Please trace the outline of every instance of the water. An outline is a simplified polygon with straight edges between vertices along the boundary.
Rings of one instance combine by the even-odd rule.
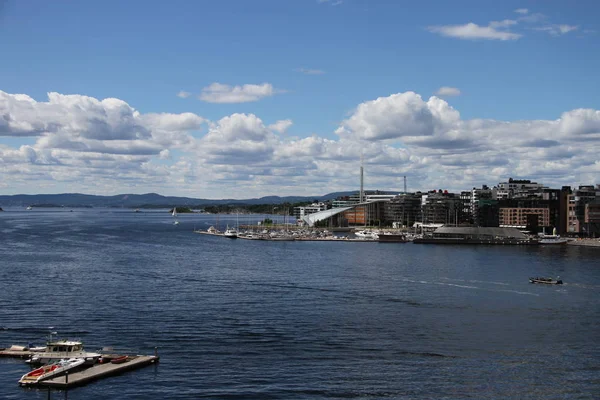
[[[81,338],[89,351],[106,346],[152,355],[157,346],[161,363],[67,391],[52,392],[52,398],[86,399],[93,398],[145,399],[149,398],[272,399],[404,398],[409,399],[589,399],[600,397],[600,249],[575,247],[470,247],[402,244],[307,242],[273,242],[234,240],[191,233],[217,223],[214,215],[179,215],[179,226],[165,210],[137,213],[126,210],[35,210],[10,209],[0,215],[0,347],[33,342],[41,345],[51,326],[64,338]],[[20,389],[16,380],[29,369],[21,360],[0,359],[0,399],[47,399],[46,391]],[[532,285],[526,280],[531,275],[560,276],[566,283],[561,286]],[[240,223],[254,222],[261,217],[240,217]]]

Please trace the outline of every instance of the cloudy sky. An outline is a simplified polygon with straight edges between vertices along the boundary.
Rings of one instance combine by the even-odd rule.
[[[358,189],[360,159],[364,158],[366,189],[401,190],[406,175],[409,190],[445,189],[458,191],[515,178],[528,178],[552,186],[600,183],[600,1],[451,1],[324,0],[70,1],[0,1],[0,194],[77,192],[104,195],[157,192],[161,194],[209,198],[244,198],[268,195],[320,195],[335,191]]]

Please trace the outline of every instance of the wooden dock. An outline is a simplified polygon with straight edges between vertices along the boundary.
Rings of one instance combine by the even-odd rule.
[[[35,353],[31,351],[27,350],[13,350],[9,348],[10,349],[4,349],[0,350],[0,357],[5,357],[18,358],[27,359],[31,357]]]
[[[40,386],[58,389],[67,389],[72,387],[81,386],[93,381],[107,377],[120,374],[124,372],[141,368],[150,365],[158,363],[160,357],[156,356],[150,356],[139,355],[131,356],[125,363],[113,364],[109,362],[101,364],[96,364],[86,369],[71,373],[67,375],[47,380],[40,382]]]

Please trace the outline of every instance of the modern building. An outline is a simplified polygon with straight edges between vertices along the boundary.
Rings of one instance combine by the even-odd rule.
[[[397,195],[389,201],[384,204],[384,220],[389,224],[399,227],[409,227],[413,226],[415,222],[422,222],[422,216],[421,209],[422,193],[420,192],[410,194],[406,193]]]
[[[567,233],[579,236],[591,236],[597,233],[594,223],[590,221],[595,219],[596,200],[600,198],[600,185],[581,185],[567,196],[568,200],[567,211]],[[591,208],[587,204],[592,204]],[[588,218],[586,219],[586,209]]]
[[[495,198],[499,199],[503,199],[526,198],[539,195],[544,187],[543,185],[529,180],[520,180],[509,178],[508,182],[501,182],[495,189],[496,191]]]
[[[306,206],[304,206],[294,207],[294,215],[296,219],[297,220],[301,220],[305,215],[309,215],[317,212],[322,211],[327,209],[327,204],[322,202],[318,202],[320,203],[314,203],[310,205]]]

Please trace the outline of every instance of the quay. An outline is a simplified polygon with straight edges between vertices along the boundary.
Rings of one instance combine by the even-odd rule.
[[[286,238],[278,237],[272,238],[265,235],[258,236],[256,235],[251,236],[239,235],[234,239],[251,240],[274,241],[314,241],[343,242],[366,243],[377,243],[380,241],[375,239],[354,238],[330,236],[297,236]],[[233,238],[229,238],[223,235],[223,233],[218,233],[196,230],[194,233],[211,236],[222,237],[233,240]]]
[[[160,357],[154,356],[135,355],[137,356],[129,356],[126,362],[115,364],[109,362],[96,364],[88,368],[51,379],[45,380],[39,383],[39,386],[48,387],[56,389],[67,389],[72,387],[81,386],[93,381],[107,377],[117,375],[122,373],[158,363]]]
[[[596,239],[590,239],[587,238],[583,239],[578,239],[567,242],[568,245],[578,246],[595,247],[599,247],[600,249],[600,239],[594,238]]]

